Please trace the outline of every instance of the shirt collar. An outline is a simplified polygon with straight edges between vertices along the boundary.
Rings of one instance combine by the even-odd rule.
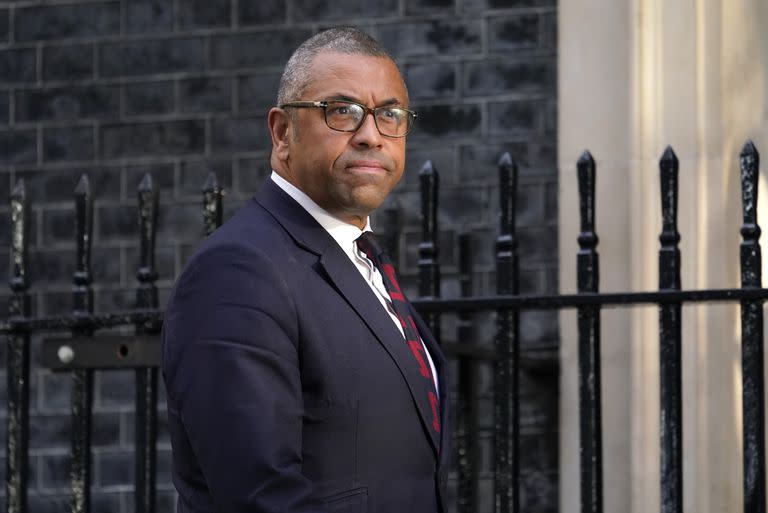
[[[366,220],[366,225],[362,231],[357,226],[344,222],[333,216],[317,204],[307,195],[302,191],[279,175],[273,170],[271,174],[272,181],[303,207],[331,236],[345,252],[349,252],[353,246],[355,240],[365,231],[371,231],[370,216]]]

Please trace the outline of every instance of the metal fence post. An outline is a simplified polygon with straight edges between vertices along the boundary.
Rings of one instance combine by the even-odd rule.
[[[741,300],[742,357],[743,401],[743,449],[744,513],[766,513],[765,470],[765,439],[763,313],[761,300]],[[748,141],[745,145],[740,156],[743,220],[741,231],[743,241],[740,246],[741,276],[742,289],[761,288],[761,252],[759,241],[761,232],[757,220],[759,155],[752,142]]]
[[[602,453],[600,343],[600,306],[583,306],[578,308],[579,376],[581,483],[581,513],[601,513],[603,508],[602,491]],[[581,230],[578,239],[580,249],[577,256],[577,289],[579,293],[597,293],[599,281],[599,261],[596,249],[598,239],[595,229],[595,162],[588,150],[580,158],[577,165],[579,187]]]
[[[137,513],[153,513],[155,509],[156,440],[157,436],[157,396],[158,378],[157,367],[136,368],[135,461],[135,497]],[[155,268],[155,241],[157,228],[158,206],[158,192],[150,174],[145,174],[138,188],[138,196],[140,259],[137,277],[139,283],[136,293],[136,307],[141,309],[146,308],[155,308],[159,306],[158,292],[155,283],[157,276]],[[159,324],[152,322],[136,324],[136,334],[141,335],[159,333]]]
[[[475,382],[475,373],[476,363],[472,354],[460,353],[458,359],[458,394],[456,410],[455,451],[458,470],[457,513],[476,513],[476,448],[475,439],[477,432],[477,416]],[[471,235],[463,232],[459,237],[459,271],[460,291],[462,297],[472,297]],[[470,314],[462,312],[458,315],[457,338],[460,345],[469,346],[473,345],[473,322]]]
[[[496,353],[494,383],[494,406],[496,464],[495,513],[518,512],[520,507],[519,500],[519,361],[520,357],[519,336],[519,309],[499,309],[497,313]],[[501,295],[519,294],[519,269],[516,234],[516,203],[518,167],[506,152],[498,162],[500,203],[499,232],[496,242],[496,265],[497,293]]]
[[[27,494],[29,419],[30,339],[29,332],[20,332],[8,335],[7,378],[7,399],[6,480],[6,509],[8,513],[27,513]],[[10,318],[25,318],[31,315],[31,306],[29,292],[28,256],[29,236],[29,206],[26,196],[24,183],[21,179],[12,191],[11,198],[11,254],[13,273],[10,283],[11,295],[8,314]]]
[[[419,288],[419,295],[423,298],[440,298],[440,271],[438,259],[439,252],[437,243],[438,231],[437,209],[438,203],[439,176],[431,161],[427,161],[419,172],[421,197],[422,239],[418,246]],[[431,313],[426,316],[425,320],[436,340],[441,342],[439,314]]]
[[[88,513],[90,509],[91,461],[91,435],[93,388],[93,369],[78,369],[73,371],[72,408],[72,453],[71,472],[72,500],[71,513]],[[93,237],[93,197],[87,175],[82,175],[75,191],[76,226],[76,270],[73,276],[73,317],[87,319],[93,311],[93,299],[91,265],[91,249]],[[93,334],[93,329],[89,322],[72,330],[74,336],[89,336]],[[60,358],[67,360],[67,355],[62,354]]]
[[[661,509],[663,513],[682,513],[683,502],[682,445],[682,401],[681,320],[682,308],[680,303],[660,304],[659,311],[660,375],[661,437],[660,445],[661,449]],[[678,160],[671,147],[667,147],[660,161],[660,175],[663,227],[659,238],[661,245],[659,252],[659,290],[680,290],[681,285],[680,272],[680,251],[678,247],[680,236],[677,229],[678,183]]]

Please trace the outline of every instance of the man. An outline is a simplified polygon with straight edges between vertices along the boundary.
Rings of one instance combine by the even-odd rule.
[[[444,511],[447,440],[446,362],[429,331],[401,293],[394,270],[370,236],[369,214],[382,203],[403,174],[406,136],[416,116],[408,108],[407,90],[395,62],[376,41],[355,28],[337,28],[320,33],[303,43],[288,61],[281,81],[277,107],[268,112],[273,173],[252,200],[202,244],[178,280],[166,310],[163,335],[163,372],[166,385],[179,513],[435,513]]]

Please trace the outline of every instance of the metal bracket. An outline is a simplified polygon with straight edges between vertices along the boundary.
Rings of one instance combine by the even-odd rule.
[[[161,364],[161,347],[159,335],[146,335],[144,336],[111,336],[64,338],[52,338],[43,340],[42,355],[42,363],[44,367],[54,370],[61,371],[83,369],[138,368],[157,367]]]

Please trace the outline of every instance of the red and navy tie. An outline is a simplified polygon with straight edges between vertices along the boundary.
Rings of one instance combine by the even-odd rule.
[[[429,365],[424,346],[413,318],[410,312],[410,307],[398,283],[394,266],[386,253],[381,247],[372,232],[366,230],[356,241],[358,247],[373,263],[381,273],[385,287],[390,297],[392,307],[401,324],[406,342],[414,358],[414,362],[418,365],[420,375],[424,379],[423,383],[432,412],[432,426],[435,432],[440,432],[440,424],[438,412],[438,398],[435,392],[435,382]]]

